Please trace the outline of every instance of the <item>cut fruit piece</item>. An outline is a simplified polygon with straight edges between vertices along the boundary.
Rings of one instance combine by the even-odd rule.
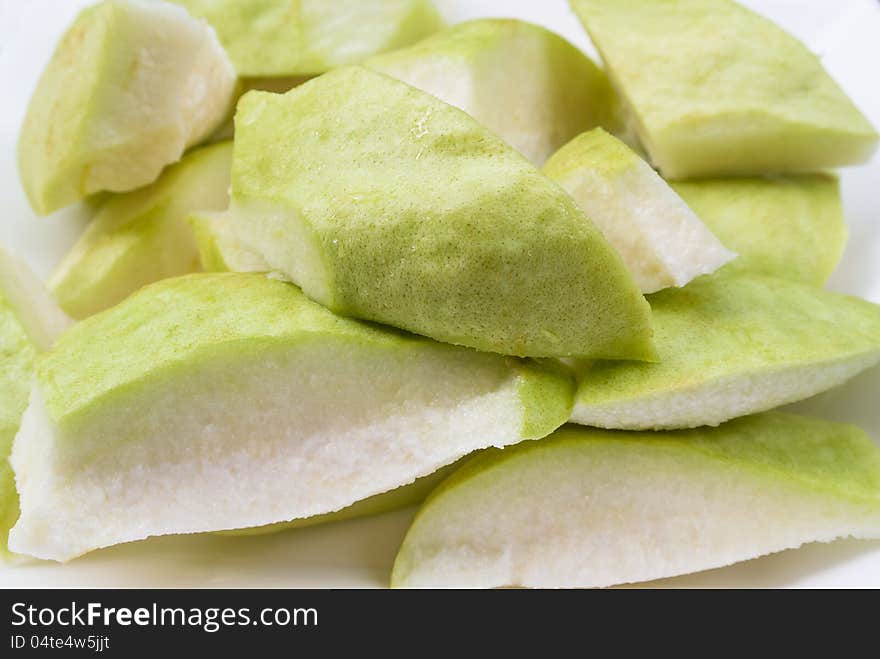
[[[880,361],[880,306],[860,299],[819,290],[815,287],[775,278],[721,272],[696,280],[683,289],[666,290],[651,297],[659,364],[599,362],[580,365],[579,386],[572,421],[591,426],[634,430],[677,428],[716,425],[727,420],[794,402],[838,385]]]
[[[484,19],[458,24],[411,47],[368,60],[364,66],[397,78],[467,112],[539,166],[555,151],[578,134],[599,125],[610,126],[615,105],[615,96],[605,73],[578,49],[559,36],[540,26],[512,19]]]
[[[31,343],[40,351],[48,350],[59,335],[72,324],[72,320],[60,309],[42,281],[35,275],[25,263],[10,254],[0,245],[0,296],[4,297],[7,306],[13,311]]]
[[[13,472],[8,460],[13,441],[27,403],[37,352],[48,348],[59,334],[69,325],[69,320],[54,304],[42,284],[27,266],[13,257],[0,246],[0,560],[7,556],[7,534],[20,514]]]
[[[576,201],[587,217],[595,223],[620,255],[643,293],[651,293],[672,286],[681,287],[696,277],[713,272],[735,258],[701,221],[688,206],[650,166],[622,142],[599,127],[577,137],[550,158],[542,170],[545,175],[559,183]]]
[[[357,63],[370,56],[412,44],[443,27],[443,19],[429,0],[249,0],[172,0],[212,24],[232,60],[239,75],[244,78],[284,78],[320,74],[337,67]]]
[[[228,214],[223,212],[202,212],[191,214],[187,219],[194,234],[202,269],[207,272],[268,272],[272,270],[262,257],[241,245],[234,234]]]
[[[846,244],[847,230],[842,211],[838,180],[833,175],[816,174],[778,177],[770,179],[750,178],[709,179],[675,182],[671,185],[700,218],[726,246],[740,254],[735,261],[725,267],[725,271],[750,272],[784,278],[819,286],[823,285],[839,263]]]
[[[407,534],[393,567],[393,587],[598,587],[663,578],[713,568],[814,542],[846,537],[880,538],[880,451],[859,428],[775,412],[732,421],[718,428],[660,433],[613,432],[567,426],[546,439],[501,450],[491,450],[469,461],[428,497]]]
[[[569,0],[601,54],[612,81],[628,107],[641,141],[653,162],[667,178],[813,171],[867,161],[878,145],[878,133],[823,68],[818,57],[772,22],[729,0],[678,0],[660,3],[655,0]]]
[[[447,477],[460,467],[467,458],[463,458],[457,462],[441,468],[435,472],[417,479],[413,483],[364,499],[338,511],[295,520],[288,522],[281,522],[263,526],[227,531],[219,531],[216,535],[229,536],[248,536],[268,534],[346,520],[376,515],[419,504]]]
[[[493,352],[524,356],[600,356],[608,358],[652,358],[650,311],[619,256],[564,191],[466,113],[404,83],[358,66],[332,71],[283,95],[250,91],[238,105],[234,153],[232,223],[240,242],[302,287],[306,295],[340,314],[381,322],[446,342]]]
[[[103,204],[81,237],[59,265],[50,282],[50,286],[63,309],[76,318],[83,318],[113,306],[144,285],[169,277],[189,273],[198,269],[199,253],[189,225],[185,219],[194,211],[225,210],[228,206],[232,155],[232,142],[225,142],[191,151],[179,163],[170,168],[151,186],[131,193],[111,197]]]
[[[96,548],[162,534],[202,532],[258,526],[332,512],[425,476],[475,450],[545,436],[569,417],[573,385],[567,373],[529,362],[440,344],[422,338],[339,317],[307,299],[295,286],[257,273],[195,274],[152,284],[115,307],[71,328],[38,363],[36,384],[12,451],[23,514],[9,536],[13,550],[45,559],[67,560]]]
[[[236,74],[211,27],[191,17],[182,9],[167,3],[138,0],[107,0],[83,11],[60,42],[31,99],[19,141],[18,155],[21,180],[33,208],[41,216],[99,191],[125,192],[154,182],[165,166],[178,160],[186,148],[207,138],[225,119],[233,101]]]

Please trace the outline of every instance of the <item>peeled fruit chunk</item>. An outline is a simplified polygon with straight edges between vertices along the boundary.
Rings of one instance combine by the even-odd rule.
[[[698,279],[682,289],[671,289],[651,296],[659,363],[652,364],[599,362],[580,365],[579,384],[572,420],[590,426],[631,430],[681,428],[718,424],[735,417],[759,412],[803,399],[838,385],[880,361],[880,307],[862,299],[823,291],[814,287],[776,278],[722,272]]]
[[[339,314],[381,322],[450,343],[516,356],[601,356],[609,358],[652,358],[650,311],[618,255],[565,192],[467,114],[409,85],[358,66],[332,71],[283,95],[251,91],[240,101],[236,118],[231,214],[234,230],[243,246],[261,255],[268,264],[298,284],[308,296]]]
[[[672,187],[724,244],[739,254],[737,259],[725,267],[725,272],[750,272],[779,277],[821,286],[834,271],[843,253],[847,237],[837,177],[823,174],[810,174],[763,178],[705,179],[673,182]]]
[[[569,0],[601,54],[612,81],[628,107],[640,139],[652,162],[668,178],[796,172],[805,172],[865,162],[877,147],[878,133],[804,45],[770,21],[729,0],[627,0]]]
[[[233,232],[228,214],[223,212],[201,212],[190,215],[187,219],[195,237],[202,269],[207,272],[268,272],[273,269],[259,255],[241,246]]]
[[[242,78],[284,78],[320,74],[337,67],[356,63],[369,56],[409,45],[444,27],[442,19],[430,0],[247,0],[172,0],[212,24]]]
[[[107,0],[82,11],[60,42],[31,99],[19,139],[18,155],[21,180],[32,206],[38,214],[46,214],[99,191],[125,192],[154,182],[165,166],[178,160],[186,148],[207,138],[224,120],[234,99],[235,73],[213,30],[206,23],[193,19],[183,9],[167,3],[138,0]]]
[[[7,555],[7,534],[20,514],[13,472],[8,460],[13,441],[26,407],[37,352],[48,348],[60,332],[66,328],[69,322],[62,312],[54,306],[50,297],[38,279],[27,267],[0,247],[0,560]]]
[[[575,136],[598,125],[610,125],[614,116],[615,96],[605,73],[578,49],[561,37],[540,26],[512,19],[482,19],[455,25],[412,46],[367,60],[364,66],[397,78],[467,112],[539,166],[556,150]]]
[[[23,513],[10,535],[10,547],[19,553],[63,561],[100,547],[156,535],[239,529],[329,513],[423,477],[475,450],[546,436],[569,415],[573,385],[568,374],[531,362],[454,347],[337,316],[307,299],[294,285],[253,273],[194,274],[151,284],[112,309],[76,324],[38,363],[36,383],[11,455]]]
[[[643,293],[651,293],[672,286],[682,287],[697,276],[710,273],[732,260],[736,255],[724,247],[688,206],[651,167],[626,145],[599,127],[577,137],[552,156],[543,169],[543,173],[560,184],[576,201],[587,217],[595,223],[619,254]]]
[[[165,172],[153,185],[127,194],[113,196],[103,203],[85,231],[59,265],[50,281],[50,286],[63,309],[76,318],[83,318],[113,306],[144,285],[166,278],[198,270],[199,252],[187,218],[193,211],[222,211],[228,207],[232,156],[232,141],[195,149]]]
[[[472,459],[432,493],[415,518],[395,561],[391,584],[400,587],[601,587],[668,577],[722,566],[817,541],[827,542],[841,537],[880,538],[880,452],[868,436],[853,426],[779,413],[768,413],[730,422],[718,428],[658,433],[615,432],[567,426],[546,439],[485,453]]]

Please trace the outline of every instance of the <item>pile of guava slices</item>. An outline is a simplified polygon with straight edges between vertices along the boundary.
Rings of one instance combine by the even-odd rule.
[[[570,0],[602,59],[600,64],[544,27],[512,19],[482,19],[447,26],[430,0],[104,0],[82,11],[58,44],[32,95],[17,146],[21,184],[38,216],[82,203],[94,217],[45,286],[16,255],[0,251],[0,554],[64,562],[103,547],[166,534],[274,532],[422,504],[397,555],[391,581],[397,587],[593,587],[645,581],[712,568],[816,541],[880,537],[880,448],[858,427],[773,410],[843,384],[880,361],[880,305],[823,289],[845,250],[847,231],[835,169],[868,161],[879,134],[805,46],[770,21],[729,0]]]

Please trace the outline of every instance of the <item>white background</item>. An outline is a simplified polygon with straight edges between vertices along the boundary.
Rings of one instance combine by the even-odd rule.
[[[96,552],[64,566],[35,562],[0,569],[0,586],[385,586],[393,559],[413,511],[402,512],[261,537],[223,538],[208,535],[159,538]],[[47,218],[36,218],[28,207],[18,181],[15,159],[15,139],[30,95],[58,37],[87,0],[0,0],[0,183],[0,242],[30,263],[45,278],[81,231],[86,215],[80,208],[67,209]],[[873,0],[749,0],[743,3],[777,21],[821,55],[826,67],[874,124],[880,127],[880,4]],[[730,567],[658,582],[670,586],[880,586],[880,543],[848,540],[826,545],[812,545]],[[844,201],[851,239],[845,255],[828,287],[880,301],[880,156],[867,166],[842,171]],[[527,19],[555,30],[595,57],[595,51],[564,0],[436,0],[450,22],[481,16],[509,16]],[[880,369],[876,368],[840,388],[795,406],[796,410],[859,424],[880,441]]]

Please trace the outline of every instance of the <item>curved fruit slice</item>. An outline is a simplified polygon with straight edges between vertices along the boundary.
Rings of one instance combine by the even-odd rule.
[[[321,74],[334,68],[358,62],[371,55],[407,46],[443,27],[442,19],[430,0],[247,0],[172,0],[212,24],[232,60],[239,75],[245,78],[283,78]]]
[[[640,138],[651,159],[667,179],[715,175],[743,175],[776,172],[811,171],[863,162],[877,149],[878,133],[823,68],[817,56],[773,23],[730,0],[681,0],[660,3],[655,0],[570,0],[572,5],[602,56],[612,80],[630,108]]]
[[[413,46],[368,60],[364,66],[397,78],[467,112],[539,166],[555,151],[578,134],[599,125],[609,126],[612,119],[615,96],[607,77],[588,57],[564,39],[540,26],[512,19],[483,19],[458,24]]]
[[[194,235],[202,268],[206,272],[268,272],[273,269],[255,252],[245,249],[239,242],[233,232],[228,214],[223,212],[200,212],[192,214],[187,218]]]
[[[553,155],[543,168],[543,173],[560,184],[575,199],[585,215],[593,221],[620,255],[643,293],[651,293],[672,286],[682,287],[697,276],[710,273],[732,260],[736,255],[724,247],[688,206],[651,167],[626,145],[599,127],[577,137]]]
[[[739,257],[725,268],[725,272],[750,272],[784,278],[819,286],[823,285],[836,267],[844,251],[847,235],[837,177],[823,174],[811,174],[765,178],[708,179],[674,182],[672,187],[724,244],[738,253]]]
[[[857,427],[779,413],[768,413],[731,422],[718,428],[660,433],[614,432],[568,426],[544,440],[478,455],[431,494],[413,522],[395,562],[391,584],[400,587],[600,587],[662,578],[718,567],[813,542],[847,537],[880,538],[880,451]]]
[[[225,142],[191,151],[177,164],[170,168],[151,186],[123,195],[114,196],[103,203],[88,227],[59,265],[49,284],[63,309],[76,318],[83,318],[114,305],[142,286],[161,279],[192,272],[198,268],[198,251],[186,218],[195,210],[224,210],[228,207],[232,151],[232,142]]]
[[[66,560],[96,548],[160,534],[201,532],[257,526],[328,513],[413,481],[475,450],[545,436],[568,417],[573,387],[568,375],[523,361],[446,345],[336,316],[306,298],[295,286],[258,274],[225,273],[192,275],[155,283],[110,310],[85,320],[66,333],[37,365],[37,382],[14,446],[12,461],[21,498],[22,515],[9,537],[13,550],[46,559]]]
[[[582,365],[572,421],[602,428],[639,429],[683,428],[718,424],[727,420],[800,400],[838,385],[880,361],[880,306],[857,298],[840,295],[782,279],[747,275],[728,275],[724,272],[696,280],[683,289],[666,290],[651,297],[659,361],[653,364],[598,362]]]
[[[125,192],[154,182],[165,166],[178,160],[186,148],[207,138],[225,119],[233,100],[236,73],[211,28],[169,3],[138,0],[106,0],[81,12],[58,46],[33,95],[22,128],[18,152],[21,179],[34,210],[41,216],[99,191]]]
[[[20,514],[13,472],[8,460],[13,441],[27,403],[37,352],[48,348],[70,322],[53,302],[42,284],[27,267],[0,247],[0,560],[7,554],[7,534]]]
[[[619,257],[560,187],[538,173],[525,159],[465,113],[397,80],[356,66],[332,71],[283,95],[250,91],[238,105],[233,173],[232,225],[241,243],[303,288],[308,296],[340,314],[381,322],[450,343],[519,356],[601,356],[609,358],[652,358],[649,309]]]
[[[218,536],[244,536],[261,535],[308,527],[320,524],[337,522],[357,518],[372,516],[419,504],[447,477],[453,473],[468,458],[463,458],[457,462],[443,467],[431,474],[419,478],[407,485],[358,501],[347,507],[337,511],[286,522],[282,522],[256,527],[216,532]]]

